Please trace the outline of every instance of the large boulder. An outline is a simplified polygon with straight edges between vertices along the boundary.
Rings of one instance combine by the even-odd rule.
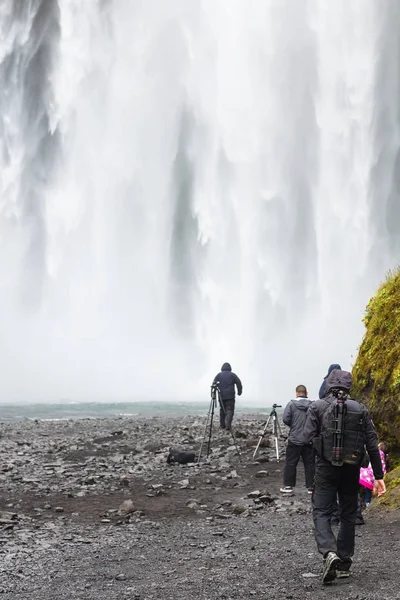
[[[379,435],[379,439],[387,441],[390,447],[390,454],[400,451],[400,270],[389,273],[385,281],[380,287],[375,295],[369,301],[364,319],[366,330],[353,370],[353,382],[352,395],[367,405]]]

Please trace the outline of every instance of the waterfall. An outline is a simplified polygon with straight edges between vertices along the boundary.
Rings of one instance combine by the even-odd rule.
[[[397,0],[353,2],[346,0],[190,0],[138,0],[129,3],[116,0],[3,0],[0,5],[0,316],[0,400],[208,399],[210,381],[225,360],[230,362],[244,382],[243,402],[286,400],[300,382],[315,393],[331,361],[350,369],[363,333],[362,316],[365,305],[387,269],[395,267],[399,256],[400,180],[400,7]]]

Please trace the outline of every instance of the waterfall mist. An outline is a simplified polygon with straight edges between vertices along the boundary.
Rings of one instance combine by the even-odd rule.
[[[0,5],[0,390],[1,401],[33,400],[208,399],[210,381],[225,360],[230,362],[244,382],[243,402],[285,400],[300,382],[316,392],[329,363],[337,362],[349,370],[363,334],[362,316],[367,300],[399,255],[400,39],[400,7],[397,0],[353,2],[346,0],[190,0],[138,0],[129,3],[116,0],[3,0]]]

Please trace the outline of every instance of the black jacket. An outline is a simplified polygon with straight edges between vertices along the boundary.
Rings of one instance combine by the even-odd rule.
[[[220,374],[219,372],[214,379],[213,384],[217,383],[221,393],[221,400],[228,400],[235,399],[235,384],[237,388],[237,392],[239,396],[242,394],[242,384],[239,378],[236,374],[231,371],[231,365],[228,363],[223,363]]]
[[[303,436],[303,443],[307,444],[320,435],[322,427],[323,415],[328,408],[330,403],[334,401],[334,396],[330,393],[333,388],[330,382],[334,383],[334,387],[339,387],[341,376],[347,381],[351,381],[351,374],[340,370],[335,370],[333,374],[327,379],[327,396],[323,399],[313,402],[307,412],[307,416]],[[374,426],[366,408],[353,399],[347,398],[346,403],[352,411],[361,413],[363,410],[367,412],[366,425],[366,449],[369,455],[372,468],[374,473],[375,479],[383,479],[383,473],[381,460],[378,445],[377,435]]]
[[[306,420],[307,412],[312,403],[307,397],[298,397],[298,398],[289,402],[284,409],[283,417],[283,421],[290,429],[288,440],[295,445],[303,445],[303,431]]]
[[[341,366],[338,364],[331,364],[329,367],[327,375],[324,378],[319,391],[319,398],[321,399],[325,397],[326,391],[326,385],[327,379],[333,370],[341,370]]]

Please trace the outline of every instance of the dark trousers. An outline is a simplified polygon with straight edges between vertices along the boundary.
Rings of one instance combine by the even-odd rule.
[[[220,425],[222,428],[231,429],[235,406],[235,399],[229,399],[227,400],[221,400],[220,405]]]
[[[286,450],[286,455],[284,471],[284,486],[295,487],[296,481],[297,465],[301,457],[304,465],[306,485],[307,488],[312,488],[314,483],[315,461],[315,455],[314,450],[311,446],[297,445],[289,441]]]
[[[354,553],[355,528],[358,500],[359,478],[359,468],[352,465],[335,466],[318,456],[316,464],[314,492],[312,498],[314,527],[317,546],[320,553],[325,556],[330,551],[336,552],[341,560],[349,561]],[[331,527],[331,520],[337,506],[337,496],[339,500],[339,509],[340,527],[336,540]]]

